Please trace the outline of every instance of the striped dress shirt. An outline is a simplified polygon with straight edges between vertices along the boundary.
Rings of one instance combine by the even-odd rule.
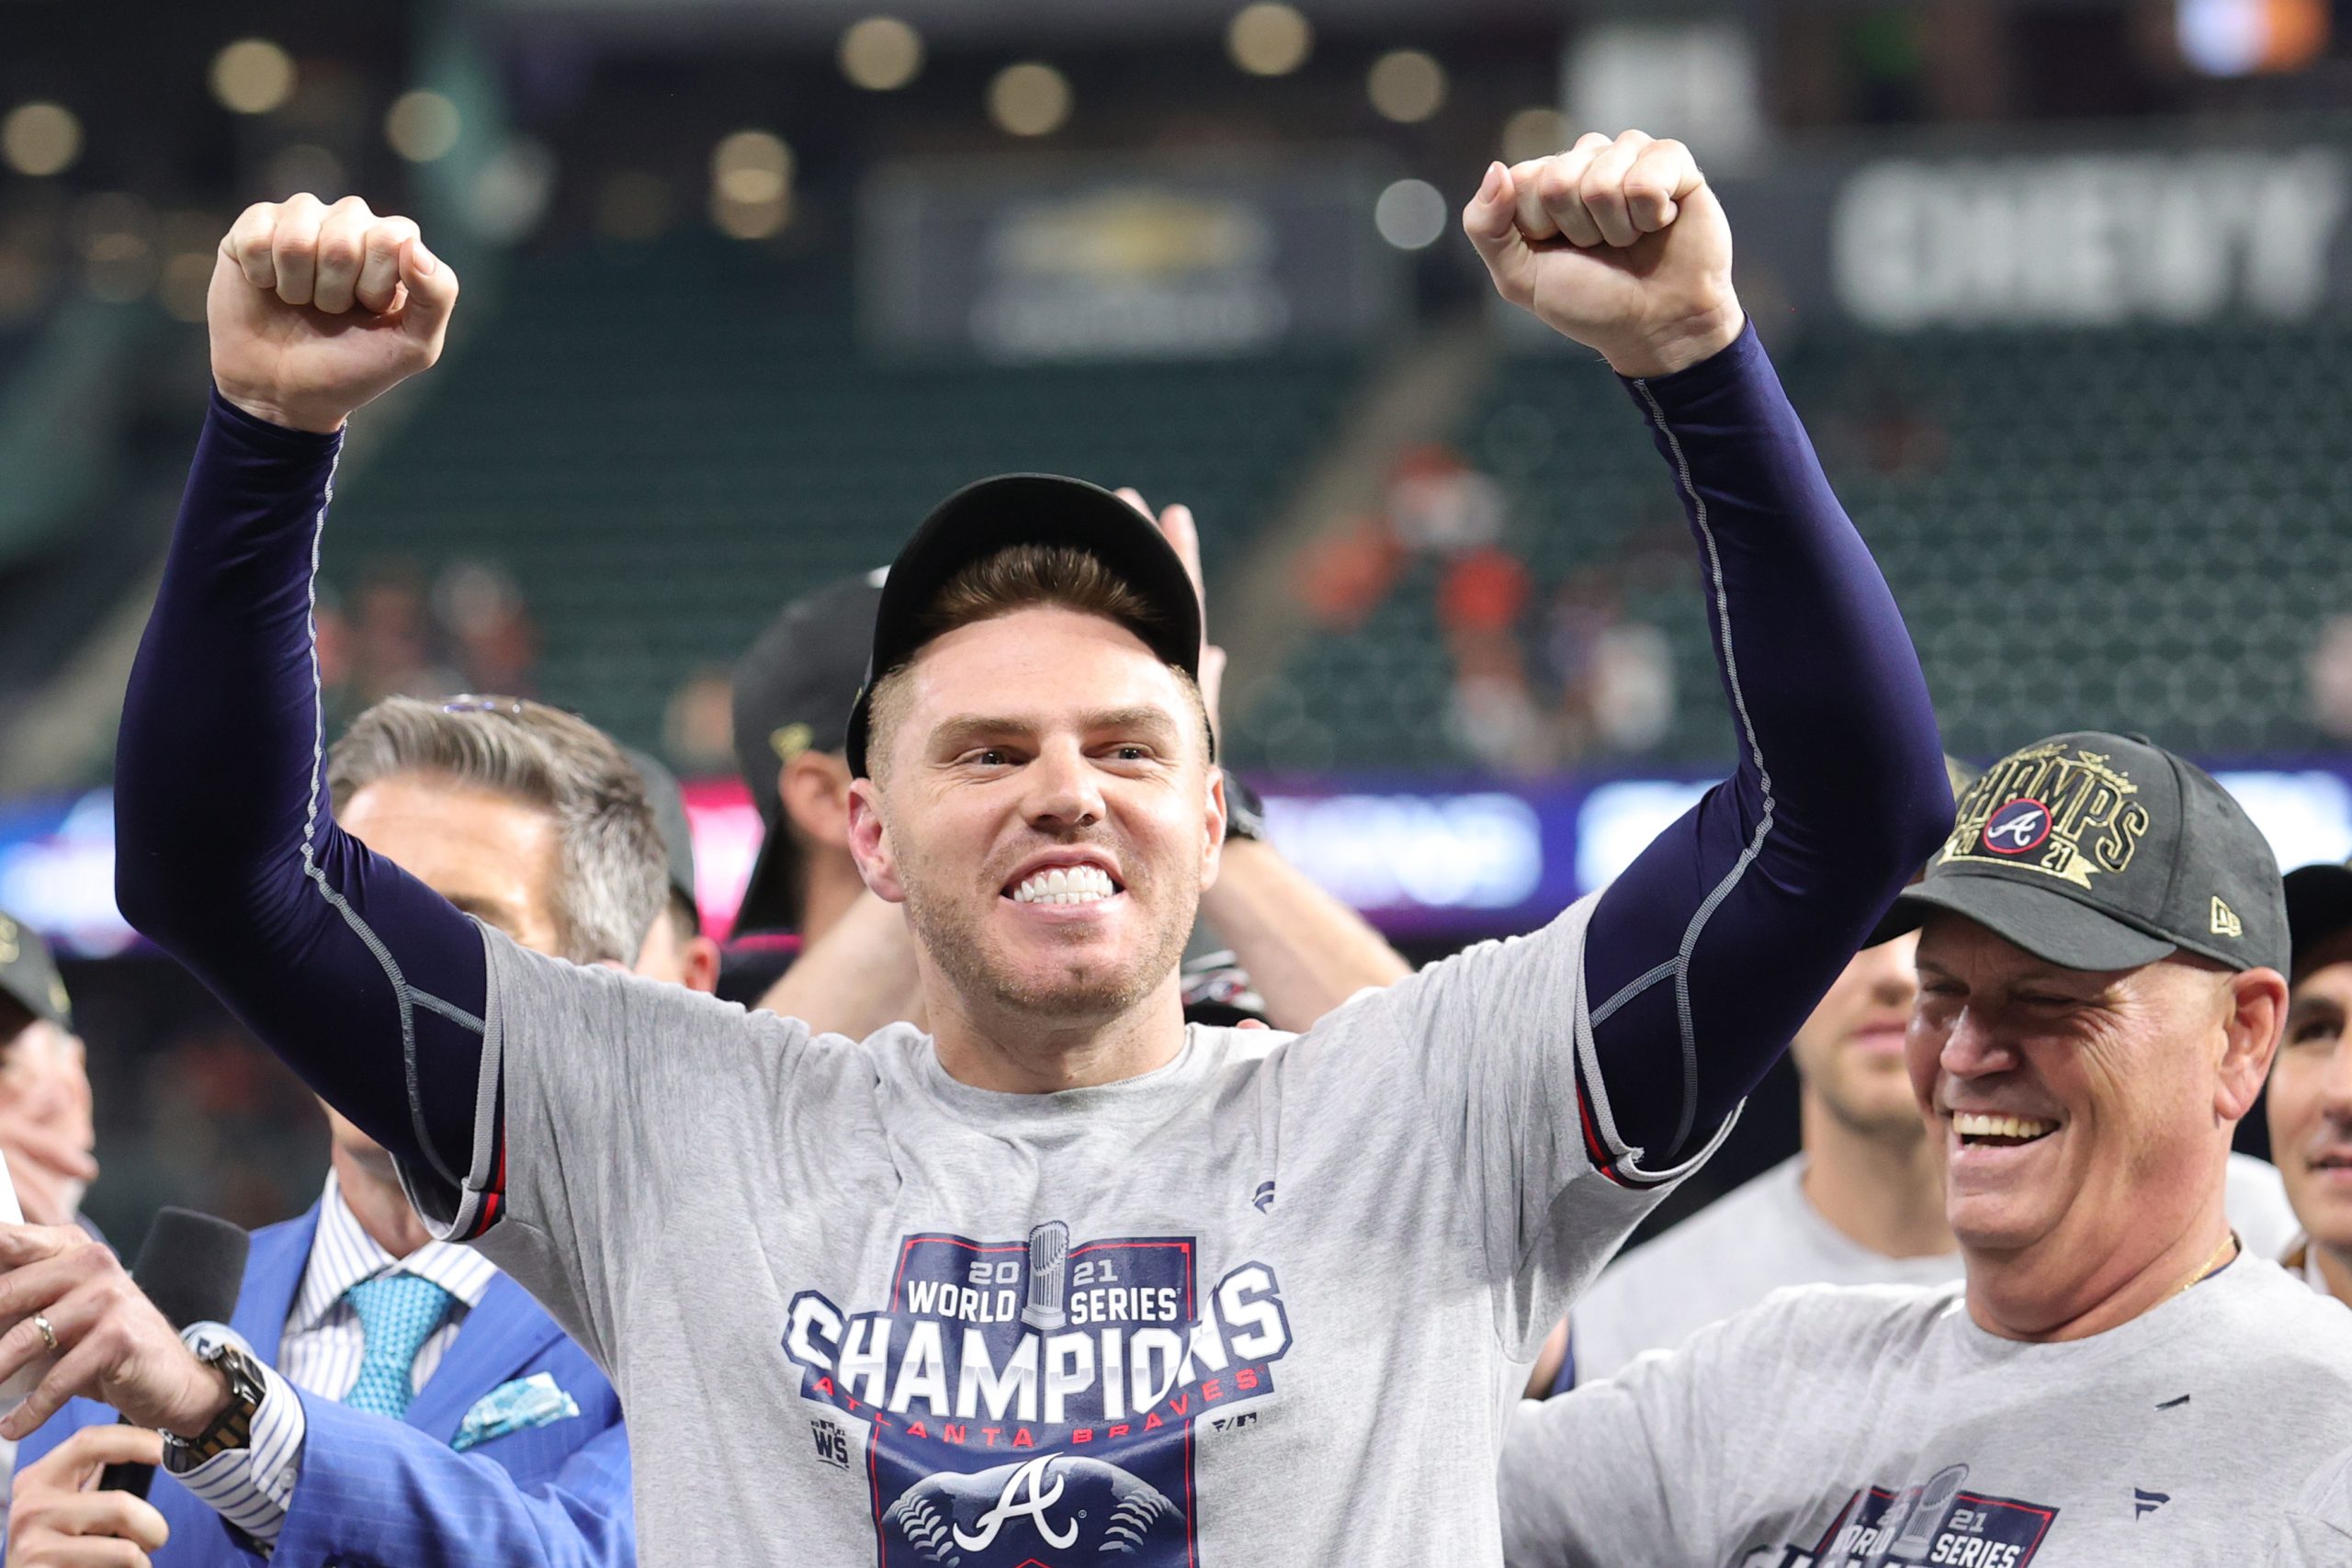
[[[247,1447],[230,1450],[175,1475],[194,1494],[268,1551],[282,1529],[299,1475],[306,1422],[289,1383],[317,1396],[341,1402],[357,1381],[364,1354],[364,1337],[356,1312],[345,1297],[352,1285],[383,1275],[407,1272],[434,1281],[454,1298],[447,1319],[424,1343],[412,1364],[412,1390],[422,1390],[499,1272],[489,1260],[468,1247],[433,1241],[403,1258],[395,1258],[368,1235],[344,1199],[332,1171],[322,1197],[316,1235],[281,1337],[276,1367],[264,1367],[265,1395],[256,1409]],[[229,1332],[218,1325],[190,1329],[190,1339]]]

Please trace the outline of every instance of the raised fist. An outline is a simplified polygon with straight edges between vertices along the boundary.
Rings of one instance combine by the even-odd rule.
[[[221,394],[242,410],[272,423],[324,434],[340,428],[348,413],[436,362],[459,287],[453,272],[424,245],[414,221],[400,217],[379,217],[358,197],[345,197],[330,207],[306,194],[246,209],[222,242],[208,299],[212,372]]]
[[[1599,351],[1620,374],[1637,378],[1672,373],[1710,356],[1736,340],[1745,321],[1732,287],[1732,238],[1722,209],[1685,145],[1629,130],[1614,139],[1589,132],[1566,152],[1510,166],[1495,164],[1464,213],[1464,230],[1486,263],[1501,295],[1571,339]]]

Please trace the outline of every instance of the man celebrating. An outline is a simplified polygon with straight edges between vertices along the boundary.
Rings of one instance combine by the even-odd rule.
[[[2005,1567],[2253,1562],[2266,1526],[2339,1446],[2352,1391],[2352,1318],[2240,1247],[2224,1216],[2225,1168],[2233,1124],[2254,1105],[2286,1017],[2288,933],[2280,880],[2262,834],[2213,780],[2168,751],[2118,735],[2055,736],[2002,760],[1964,795],[1950,842],[1899,907],[1897,926],[1918,922],[1919,1002],[1907,1039],[1908,1076],[1942,1163],[1948,1215],[1963,1254],[1965,1287],[1792,1289],[1606,1381],[1518,1412],[1507,1443],[1503,1483],[1507,1558],[1515,1564],[2001,1564]]]
[[[1199,696],[1200,600],[1164,536],[1124,500],[1074,479],[1017,475],[961,491],[918,530],[889,572],[850,739],[852,842],[865,886],[908,911],[932,1035],[897,1025],[857,1043],[619,975],[537,957],[470,922],[337,829],[312,782],[316,704],[305,616],[316,533],[345,415],[435,358],[457,289],[406,221],[306,199],[248,209],[224,244],[210,299],[215,399],[126,708],[118,781],[119,898],[345,1113],[396,1151],[420,1208],[522,1277],[614,1372],[635,1433],[646,1562],[1074,1563],[1403,1562],[1496,1560],[1496,1444],[1536,1341],[1661,1189],[1694,1163],[1950,820],[1939,745],[1917,660],[1882,578],[1836,502],[1731,291],[1728,224],[1685,149],[1632,133],[1487,177],[1464,220],[1502,289],[1626,375],[1690,512],[1742,748],[1741,766],[1610,889],[1528,939],[1477,949],[1341,1007],[1303,1035],[1183,1026],[1176,962],[1218,859],[1227,809]]]

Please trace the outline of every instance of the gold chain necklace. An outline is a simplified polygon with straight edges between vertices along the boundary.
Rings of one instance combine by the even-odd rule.
[[[2226,1235],[2222,1242],[2199,1268],[2174,1294],[2181,1294],[2211,1277],[2233,1257],[2240,1244],[2233,1230]]]

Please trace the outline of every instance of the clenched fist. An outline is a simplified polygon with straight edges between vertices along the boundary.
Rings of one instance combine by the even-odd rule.
[[[1464,213],[1464,226],[1503,296],[1566,336],[1600,352],[1622,376],[1667,375],[1709,357],[1736,340],[1745,321],[1731,283],[1731,231],[1721,207],[1684,144],[1629,130],[1614,139],[1590,132],[1566,152],[1510,166],[1495,164]]]
[[[221,394],[240,409],[272,423],[324,434],[340,428],[348,413],[436,362],[458,289],[455,274],[425,247],[413,220],[376,215],[356,197],[328,206],[306,194],[246,209],[222,242],[208,298],[212,373]]]

